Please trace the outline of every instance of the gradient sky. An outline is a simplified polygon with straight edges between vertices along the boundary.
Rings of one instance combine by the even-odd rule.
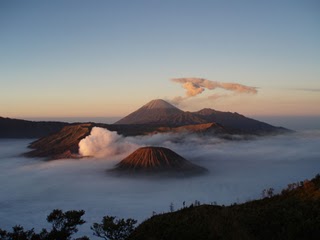
[[[258,95],[239,95],[211,100],[207,99],[208,95],[222,91],[207,91],[179,106],[185,110],[196,110],[207,107],[225,111],[235,111],[250,115],[320,115],[320,2],[304,0],[272,1],[157,0],[133,1],[84,1],[80,0],[58,1],[25,1],[5,0],[0,2],[0,116],[21,118],[34,117],[99,117],[124,116],[149,101],[156,98],[171,99],[176,96],[184,96],[184,91],[179,84],[172,83],[169,79],[183,77],[200,77],[222,82],[233,82],[258,88]]]

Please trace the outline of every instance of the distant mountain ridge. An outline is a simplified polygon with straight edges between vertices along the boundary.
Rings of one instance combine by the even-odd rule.
[[[89,135],[93,127],[99,127],[114,131],[124,136],[150,135],[160,133],[172,133],[176,134],[185,133],[221,137],[228,139],[233,139],[232,135],[267,135],[292,132],[290,130],[280,127],[276,127],[269,124],[252,119],[236,113],[226,112],[222,112],[206,108],[196,112],[185,112],[161,99],[156,99],[146,104],[137,110],[114,124],[88,123],[75,123],[71,124],[62,122],[36,122],[14,119],[0,117],[0,138],[41,138],[30,144],[31,151],[25,154],[25,156],[32,157],[43,157],[47,159],[74,158],[78,157],[79,143],[83,138]]]
[[[250,118],[244,116],[238,113],[227,112],[217,111],[209,108],[205,108],[201,110],[192,113],[208,122],[214,122],[222,125],[229,130],[239,134],[246,133],[252,133],[267,134],[271,132],[285,132],[289,130],[282,127],[276,127],[272,125]]]
[[[0,117],[0,138],[38,138],[46,136],[52,134],[61,130],[65,126],[70,124],[65,122],[43,121],[29,121],[25,120],[8,118]]]
[[[229,132],[241,134],[266,134],[280,132],[287,132],[287,129],[280,127],[276,127],[266,123],[252,119],[236,113],[217,111],[212,109],[206,108],[196,112],[185,112],[165,101],[161,99],[157,99],[151,101],[132,113],[113,124],[121,124],[125,125],[136,124],[155,125],[165,127],[177,127],[191,125],[211,123],[215,123],[222,126],[230,131]]]
[[[212,109],[206,108],[196,112],[185,112],[165,101],[160,99],[156,99],[151,101],[132,113],[113,124],[109,124],[91,123],[96,126],[106,128],[112,131],[116,131],[120,134],[127,136],[131,136],[142,135],[159,132],[181,132],[183,131],[207,133],[232,134],[251,134],[256,135],[273,134],[290,132],[290,130],[280,127],[276,127],[266,123],[252,119],[236,113],[217,111]],[[64,127],[74,125],[66,122],[44,121],[31,121],[16,119],[0,117],[0,138],[38,138],[48,136],[59,131]],[[205,125],[210,123],[214,125]]]

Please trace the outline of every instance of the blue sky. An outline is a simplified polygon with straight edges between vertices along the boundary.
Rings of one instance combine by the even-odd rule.
[[[188,111],[207,107],[253,115],[320,115],[320,1],[143,1],[0,1],[0,115],[11,117],[75,117],[120,116],[128,113],[150,100],[157,98],[171,99],[176,96],[184,96],[184,91],[179,85],[172,83],[170,79],[180,77],[200,77],[221,82],[233,82],[258,88],[258,93],[254,96],[236,96],[214,101],[206,99],[206,93],[189,100],[180,107]]]

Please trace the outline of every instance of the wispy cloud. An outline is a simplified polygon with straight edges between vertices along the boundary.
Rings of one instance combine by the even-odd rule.
[[[243,85],[238,83],[227,83],[215,81],[210,80],[202,78],[175,78],[170,81],[181,84],[184,89],[186,90],[185,95],[186,96],[179,96],[175,97],[172,101],[173,103],[178,104],[183,101],[189,98],[196,96],[200,94],[206,90],[214,90],[219,88],[222,89],[232,92],[234,94],[242,93],[249,94],[255,94],[258,92],[256,87],[252,87]],[[230,96],[227,94],[214,94],[209,97],[209,99],[217,99],[215,98]]]
[[[290,88],[290,90],[302,91],[311,92],[320,92],[320,88]]]

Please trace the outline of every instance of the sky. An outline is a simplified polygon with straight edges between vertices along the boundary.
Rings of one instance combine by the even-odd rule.
[[[179,0],[93,1],[72,0],[68,1],[27,1],[5,0],[0,3],[0,116],[20,118],[38,118],[117,117],[127,115],[152,99],[161,98],[169,101],[177,97],[185,97],[185,90],[182,85],[171,80],[178,78],[201,78],[222,83],[235,83],[255,88],[258,93],[252,94],[233,92],[223,89],[206,89],[200,94],[187,98],[178,106],[184,110],[193,111],[208,107],[223,111],[239,112],[251,116],[320,116],[320,1],[283,1],[214,1]]]

